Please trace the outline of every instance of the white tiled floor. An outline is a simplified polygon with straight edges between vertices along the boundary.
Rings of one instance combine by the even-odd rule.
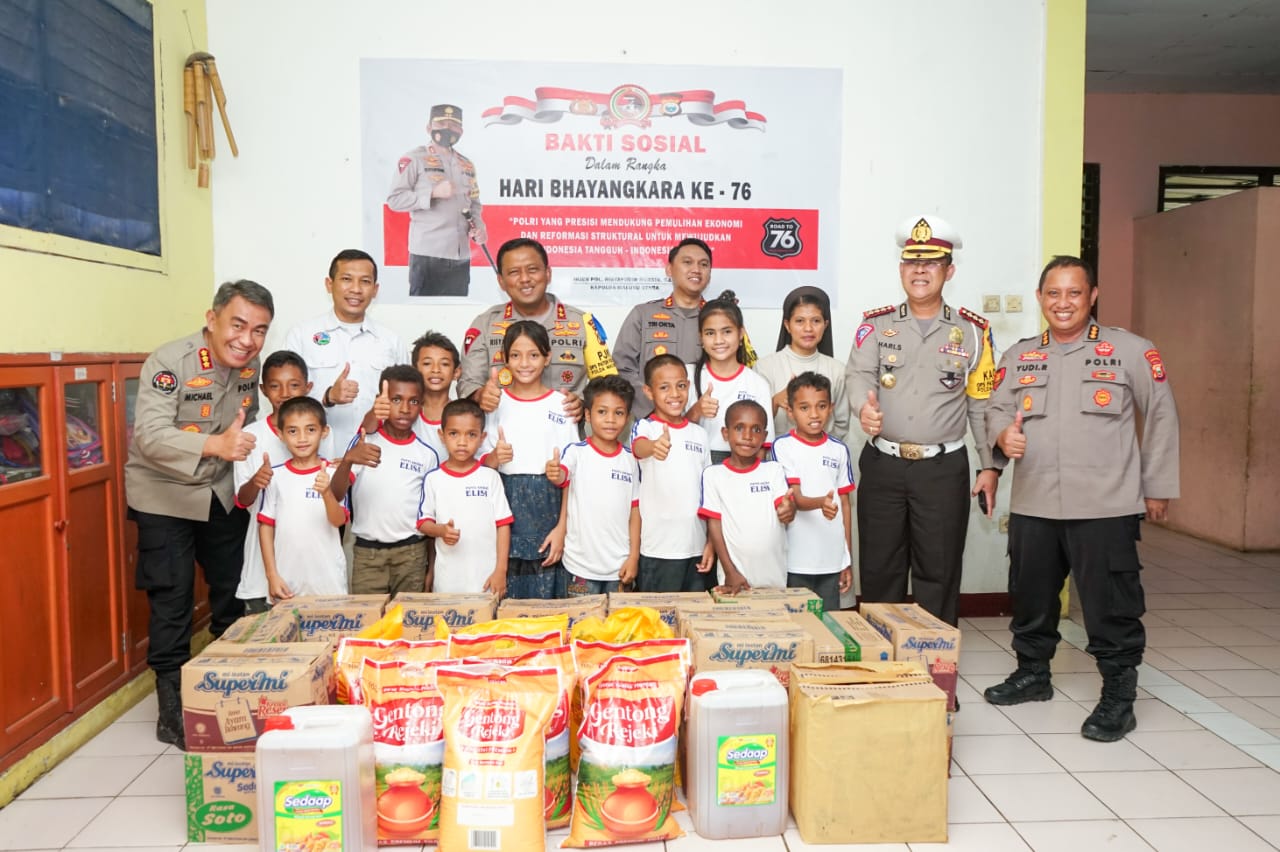
[[[1280,554],[1241,554],[1148,526],[1141,548],[1147,594],[1149,650],[1140,678],[1137,731],[1118,744],[1098,744],[1080,738],[1078,728],[1096,700],[1100,682],[1078,623],[1063,622],[1064,643],[1054,661],[1055,700],[1009,708],[986,706],[979,693],[1013,668],[1006,618],[965,620],[952,779],[949,785],[949,843],[842,846],[807,846],[793,827],[783,836],[744,841],[711,841],[693,836],[670,842],[673,852],[798,852],[804,850],[899,852],[930,850],[1073,852],[1080,850],[1245,851],[1280,848]],[[149,697],[0,812],[0,850],[79,850],[83,852],[245,850],[252,847],[186,843],[181,755],[154,740],[155,699]],[[687,813],[677,819],[690,831]],[[549,848],[564,835],[550,835]]]

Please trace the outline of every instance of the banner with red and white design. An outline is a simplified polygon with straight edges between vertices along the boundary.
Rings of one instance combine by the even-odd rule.
[[[364,240],[379,259],[382,303],[471,302],[487,305],[503,299],[491,263],[503,241],[517,237],[537,238],[547,249],[553,271],[552,291],[576,306],[625,305],[666,295],[671,287],[665,271],[668,250],[684,237],[697,237],[712,246],[714,270],[709,295],[733,288],[744,307],[778,307],[787,291],[806,283],[836,294],[842,76],[839,69],[749,68],[366,59],[361,62]],[[410,295],[410,254],[461,252],[469,248],[470,280],[464,296]],[[447,219],[431,196],[431,181],[444,181],[453,152],[464,167],[470,203],[459,223],[456,203]],[[429,137],[432,106],[449,105],[460,114],[462,133],[450,152]],[[396,179],[417,156],[422,161],[417,194]],[[468,233],[484,237],[484,244],[466,239]]]

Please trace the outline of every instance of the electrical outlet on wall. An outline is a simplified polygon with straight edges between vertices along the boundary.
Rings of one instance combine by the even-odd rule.
[[[998,531],[1003,534],[1008,534],[1009,518],[1008,513],[998,516]]]
[[[985,295],[982,297],[983,313],[987,314],[1001,312],[1001,300],[999,295]]]
[[[1022,297],[1019,295],[1005,295],[1005,311],[1011,313],[1022,312]]]

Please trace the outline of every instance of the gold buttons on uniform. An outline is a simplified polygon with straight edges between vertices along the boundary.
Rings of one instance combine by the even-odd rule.
[[[952,327],[949,333],[949,339],[951,343],[959,344],[963,342],[964,336],[962,329],[958,327]]]
[[[892,389],[896,384],[896,376],[891,372],[887,372],[880,376],[880,384],[887,389]]]

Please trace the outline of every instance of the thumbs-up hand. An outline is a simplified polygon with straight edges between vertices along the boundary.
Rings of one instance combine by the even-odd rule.
[[[329,462],[321,460],[320,469],[313,483],[313,489],[319,493],[323,494],[328,488],[330,483],[329,466]]]
[[[552,448],[550,457],[544,470],[549,481],[558,486],[564,482],[565,476],[565,472],[561,463],[559,450]]]
[[[867,400],[861,407],[859,413],[860,424],[865,433],[873,437],[879,435],[882,427],[883,415],[879,405],[876,391],[872,389],[867,391]]]
[[[380,422],[388,420],[391,415],[391,400],[389,394],[389,382],[384,380],[381,384],[379,395],[374,399],[373,411],[375,418]]]
[[[491,367],[489,378],[482,387],[477,402],[485,413],[491,413],[497,409],[501,399],[501,389],[498,379],[499,367]]]
[[[457,544],[460,538],[460,531],[456,528],[454,520],[451,518],[446,524],[443,533],[440,538],[447,544],[452,546]]]
[[[776,511],[779,521],[784,524],[789,524],[794,520],[796,512],[796,506],[792,495],[790,491],[787,491],[776,505]]]
[[[1021,459],[1025,454],[1027,443],[1026,436],[1022,430],[1023,419],[1022,412],[1018,411],[1013,422],[1002,431],[997,438],[997,445],[1009,459]]]
[[[652,452],[653,457],[661,461],[667,459],[672,447],[669,425],[664,424],[662,433],[660,437],[653,441]]]
[[[273,476],[272,468],[268,453],[264,452],[262,457],[263,463],[255,473],[251,480],[252,484],[260,491],[266,490]]]
[[[351,365],[347,361],[328,392],[328,399],[331,404],[349,404],[355,400],[359,392],[359,383],[349,378]]]
[[[834,520],[838,514],[839,509],[834,490],[828,492],[822,504],[821,509],[824,518],[828,520]]]
[[[511,463],[513,459],[513,449],[511,444],[507,441],[504,428],[499,425],[497,433],[497,441],[492,452],[496,461],[499,466]]]
[[[246,460],[254,448],[256,441],[254,436],[243,431],[245,412],[242,407],[237,413],[233,423],[223,432],[209,438],[205,445],[212,451],[205,454],[216,456],[226,461],[232,462]]]
[[[718,413],[719,405],[719,401],[715,399],[713,394],[714,386],[709,386],[699,399],[695,405],[694,410],[689,413],[690,419],[714,419]]]
[[[350,447],[344,456],[344,461],[354,465],[362,465],[368,467],[377,467],[380,462],[380,446],[366,442],[366,434],[363,428],[358,430],[355,443]]]

